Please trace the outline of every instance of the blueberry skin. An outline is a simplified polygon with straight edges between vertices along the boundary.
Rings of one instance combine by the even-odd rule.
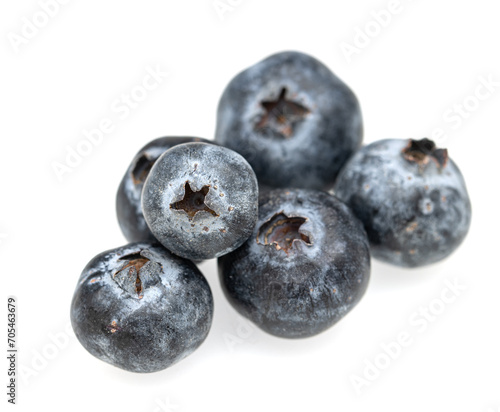
[[[354,216],[347,206],[334,197],[324,192],[300,189],[277,189],[263,193],[259,203],[259,218],[254,232],[245,244],[233,252],[218,259],[219,276],[224,293],[233,307],[241,314],[272,335],[285,338],[303,338],[315,335],[332,326],[347,314],[361,299],[367,287],[370,273],[370,259],[368,239],[360,222]],[[288,252],[272,243],[262,242],[263,236],[273,237],[273,233],[266,224],[276,216],[299,217],[306,220],[298,230],[298,235],[307,240],[294,240]],[[285,231],[285,236],[290,236],[290,232]]]
[[[370,240],[372,255],[377,259],[403,267],[416,267],[440,261],[452,253],[464,239],[469,229],[471,218],[471,206],[465,183],[460,170],[450,158],[442,168],[433,158],[427,158],[424,164],[407,160],[402,153],[409,145],[408,139],[386,139],[367,145],[354,155],[341,172],[334,188],[335,195],[348,204],[364,225]]]
[[[168,136],[155,139],[143,147],[135,156],[121,181],[116,197],[116,211],[119,225],[124,235],[128,242],[156,242],[155,238],[149,229],[143,215],[141,201],[141,195],[144,182],[151,168],[157,159],[168,149],[176,145],[191,142],[215,143],[202,138],[192,137],[186,137]]]
[[[347,160],[361,145],[363,132],[361,111],[357,98],[350,89],[323,64],[311,56],[299,52],[289,51],[272,55],[237,75],[228,85],[219,101],[215,141],[242,154],[252,166],[261,184],[273,187],[294,187],[314,189],[331,188],[340,169]],[[287,116],[291,123],[287,136],[275,131],[276,127],[258,128],[265,113],[263,102],[276,100],[283,90],[296,105],[288,109],[282,120],[286,123]],[[309,111],[304,115],[301,111],[297,104]]]
[[[175,256],[161,246],[147,243],[134,243],[101,253],[91,260],[81,274],[71,303],[71,322],[76,335],[81,344],[94,356],[117,367],[133,372],[146,373],[163,370],[189,355],[205,340],[211,325],[213,314],[213,298],[207,281],[192,262]],[[125,267],[130,261],[145,265],[138,269],[142,289],[139,295],[136,282],[137,272],[135,267]]]
[[[193,260],[199,260],[215,258],[228,253],[240,246],[251,234],[257,219],[258,199],[258,186],[255,174],[244,158],[234,151],[223,147],[201,143],[188,143],[173,147],[163,154],[154,165],[145,183],[142,196],[142,205],[146,221],[154,236],[167,248],[177,255]],[[191,215],[179,205],[188,195],[194,193],[193,204],[188,209],[195,213]]]

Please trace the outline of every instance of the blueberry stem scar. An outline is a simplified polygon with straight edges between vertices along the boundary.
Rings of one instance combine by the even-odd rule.
[[[144,183],[155,161],[151,159],[144,153],[136,162],[131,173],[134,184],[139,184]]]
[[[118,275],[118,274],[127,269],[128,269],[128,274],[130,275],[135,273],[136,277],[135,282],[135,290],[140,299],[142,296],[143,289],[142,282],[140,278],[140,271],[143,266],[150,260],[145,258],[139,253],[128,255],[121,258],[118,260],[124,260],[129,262],[124,265],[121,269],[116,272],[114,276]]]
[[[259,229],[257,237],[257,243],[265,245],[274,245],[277,250],[283,250],[287,255],[292,248],[295,241],[301,241],[310,247],[312,244],[310,237],[300,232],[300,228],[307,220],[307,218],[299,217],[288,217],[283,213],[281,212],[276,214],[262,225]]]
[[[283,87],[280,92],[279,97],[275,100],[261,101],[261,106],[265,109],[265,113],[256,126],[256,130],[260,130],[270,128],[284,137],[287,138],[292,137],[294,124],[304,119],[306,115],[310,113],[309,109],[295,101],[290,100],[286,98],[287,88]]]
[[[410,139],[407,146],[402,151],[404,158],[410,162],[413,162],[423,166],[427,164],[431,158],[441,170],[446,166],[448,159],[448,153],[447,149],[441,149],[436,147],[435,143],[431,140],[426,138],[419,140]]]
[[[199,191],[193,191],[188,181],[187,180],[184,186],[185,190],[184,198],[177,202],[170,204],[170,208],[177,210],[182,210],[188,214],[189,220],[192,220],[196,214],[201,211],[207,212],[211,214],[215,217],[218,217],[219,215],[205,204],[205,198],[208,193],[210,189],[208,185],[203,186]]]

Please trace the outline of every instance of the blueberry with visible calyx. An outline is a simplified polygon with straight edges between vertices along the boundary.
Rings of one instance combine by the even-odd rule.
[[[156,160],[168,149],[179,144],[191,142],[200,142],[211,143],[208,140],[194,137],[184,137],[168,136],[155,139],[143,147],[135,156],[120,183],[116,198],[116,211],[119,225],[126,239],[130,242],[135,242],[144,241],[155,242],[156,240],[147,226],[143,215],[141,201],[141,195],[143,186],[149,172]]]
[[[469,229],[471,218],[471,206],[464,179],[456,164],[449,158],[447,150],[437,148],[434,142],[428,139],[417,140],[388,139],[378,141],[366,146],[356,153],[342,170],[334,187],[335,194],[350,206],[355,214],[363,223],[369,237],[373,256],[386,262],[405,267],[416,267],[437,262],[451,254],[463,241]]]
[[[347,314],[361,299],[367,287],[370,273],[370,260],[368,240],[361,224],[344,203],[324,192],[301,189],[276,189],[267,191],[262,195],[259,204],[259,218],[253,234],[241,247],[229,254],[218,259],[219,274],[224,293],[235,309],[265,331],[273,335],[286,338],[302,338],[315,335],[332,326]]]
[[[228,148],[202,143],[187,143],[171,148],[158,159],[151,170],[145,183],[142,195],[142,205],[146,221],[153,235],[167,248],[177,255],[194,260],[212,259],[228,253],[240,246],[252,233],[257,218],[258,198],[258,186],[255,174],[250,166],[242,156]]]
[[[311,56],[297,52],[282,52],[269,57],[240,73],[227,86],[220,100],[217,113],[216,142],[241,153],[251,164],[261,184],[273,187],[296,187],[320,189],[331,187],[341,167],[361,144],[363,131],[361,111],[357,98],[350,89],[323,64]]]
[[[160,371],[186,357],[201,345],[209,332],[213,315],[213,300],[209,285],[194,263],[176,256],[160,246],[147,243],[134,243],[119,248],[103,252],[90,261],[81,274],[71,305],[71,322],[77,338],[87,351],[96,357],[115,366],[130,371],[143,373]]]

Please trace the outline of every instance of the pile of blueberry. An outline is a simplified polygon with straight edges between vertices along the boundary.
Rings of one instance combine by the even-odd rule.
[[[226,297],[236,310],[269,334],[285,338],[303,338],[315,335],[334,325],[358,303],[367,288],[370,272],[370,253],[380,260],[404,267],[415,267],[437,262],[452,253],[467,235],[471,217],[471,206],[462,174],[446,152],[429,140],[386,139],[361,147],[363,128],[359,103],[351,90],[322,63],[303,53],[286,52],[273,55],[235,76],[224,92],[219,103],[215,141],[186,137],[164,137],[151,141],[136,154],[118,189],[116,207],[120,228],[130,244],[101,253],[89,262],[81,274],[71,306],[71,323],[80,342],[94,357],[133,372],[153,372],[167,368],[199,347],[209,332],[213,314],[213,299],[208,283],[194,263],[218,257],[220,281]]]

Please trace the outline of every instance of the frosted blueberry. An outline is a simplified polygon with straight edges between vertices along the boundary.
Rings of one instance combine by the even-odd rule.
[[[202,344],[210,330],[213,314],[213,300],[209,285],[194,263],[176,256],[160,246],[147,243],[135,243],[101,253],[91,260],[81,274],[71,303],[71,322],[77,338],[87,351],[96,357],[117,367],[134,372],[155,372],[166,368],[186,357]]]
[[[341,167],[361,144],[363,131],[361,111],[357,99],[351,90],[323,64],[311,56],[297,52],[282,52],[269,57],[240,73],[227,86],[219,102],[215,141],[242,154],[252,166],[261,184],[273,187],[327,188],[332,186]]]
[[[258,200],[258,186],[255,174],[250,166],[242,156],[231,150],[223,147],[201,143],[187,143],[170,148],[154,164],[145,183],[142,196],[142,205],[146,221],[152,233],[163,245],[177,255],[194,260],[210,259],[221,256],[239,247],[252,233],[257,218]]]
[[[416,267],[440,261],[452,253],[463,241],[469,229],[471,218],[471,204],[463,177],[457,166],[449,157],[446,149],[438,149],[430,139],[415,140],[387,139],[378,141],[364,147],[355,154],[342,170],[334,187],[335,194],[350,206],[357,217],[363,222],[369,238],[373,256],[386,262],[405,267]]]

